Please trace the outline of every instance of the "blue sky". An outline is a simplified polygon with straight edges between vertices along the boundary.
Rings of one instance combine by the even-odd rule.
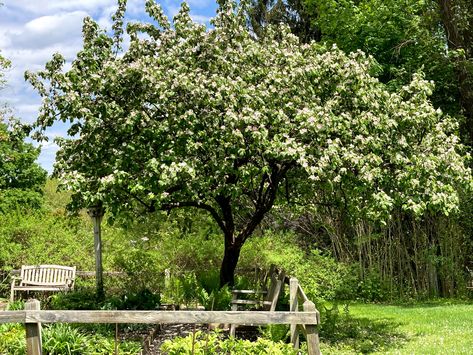
[[[73,60],[82,45],[81,33],[82,21],[85,16],[90,16],[106,29],[111,29],[111,16],[116,8],[116,0],[0,0],[5,5],[0,8],[0,50],[3,55],[12,61],[12,68],[5,73],[8,81],[7,87],[0,91],[0,102],[5,102],[12,108],[15,115],[25,122],[34,122],[41,101],[39,97],[29,84],[24,81],[24,71],[29,70],[35,71],[42,69],[53,53],[58,52],[64,55],[69,62]],[[51,173],[57,147],[52,138],[65,135],[65,127],[58,123],[48,131],[49,142],[43,143],[39,163]],[[216,7],[215,0],[188,0],[194,20],[201,23],[208,23],[209,19],[215,15]],[[127,20],[149,20],[144,10],[145,0],[128,0]],[[178,0],[157,0],[161,5],[168,16],[172,17],[176,14],[182,1]]]

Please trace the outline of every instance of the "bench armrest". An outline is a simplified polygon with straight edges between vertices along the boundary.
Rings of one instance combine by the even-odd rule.
[[[16,276],[12,276],[11,278],[11,282],[12,286],[14,285],[16,281],[21,281],[22,279],[22,277]]]

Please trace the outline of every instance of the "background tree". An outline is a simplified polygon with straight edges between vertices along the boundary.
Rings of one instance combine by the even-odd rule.
[[[35,162],[39,154],[39,149],[34,148],[32,144],[25,143],[23,139],[27,136],[21,129],[18,121],[11,119],[9,124],[7,117],[9,114],[7,106],[0,108],[0,212],[6,212],[11,209],[15,209],[18,207],[39,207],[41,204],[41,191],[46,179],[46,172]],[[5,83],[4,71],[10,66],[10,62],[5,58],[0,55],[0,90]]]
[[[422,71],[427,79],[436,82],[431,99],[434,106],[453,116],[460,124],[462,141],[470,145],[471,128],[473,124],[469,118],[469,106],[473,100],[467,99],[471,92],[471,54],[466,50],[471,33],[471,2],[464,1],[410,0],[395,1],[365,0],[350,0],[334,1],[302,0],[305,15],[320,34],[320,41],[336,45],[347,53],[361,49],[376,59],[376,76],[391,90],[395,91],[410,82],[413,74]],[[389,223],[385,227],[374,221],[354,220],[343,204],[334,203],[335,199],[323,193],[316,193],[316,209],[306,210],[298,218],[287,211],[280,216],[284,221],[304,235],[307,241],[315,241],[316,245],[330,252],[340,260],[359,264],[360,276],[374,274],[390,285],[391,290],[403,289],[403,283],[407,292],[435,295],[451,295],[461,289],[455,285],[464,283],[464,265],[472,262],[470,256],[472,226],[467,222],[471,213],[471,202],[467,193],[462,196],[462,215],[446,217],[428,213],[420,219],[401,211],[394,212]]]
[[[470,0],[455,0],[451,1],[445,0],[437,0],[443,25],[445,32],[445,36],[448,47],[451,51],[450,56],[454,65],[458,88],[461,107],[466,118],[466,130],[468,134],[469,143],[473,145],[473,2]]]
[[[304,42],[309,42],[313,40],[319,41],[321,34],[319,29],[314,22],[313,13],[307,12],[302,0],[252,0],[248,9],[248,20],[250,27],[258,37],[264,36],[264,30],[269,25],[287,24],[291,28],[291,32],[298,36]]]
[[[11,126],[4,122],[3,117],[0,121],[0,212],[6,213],[11,210],[19,208],[40,208],[42,201],[42,189],[46,180],[46,171],[39,166],[36,162],[39,154],[39,149],[32,146],[32,144],[24,142],[25,134],[19,134],[13,130]]]
[[[115,35],[107,36],[89,17],[84,20],[84,48],[78,54],[69,71],[63,72],[64,57],[56,53],[43,72],[26,75],[44,99],[36,126],[38,136],[59,117],[71,121],[70,135],[79,138],[60,141],[56,172],[73,192],[73,207],[90,206],[101,200],[114,215],[138,208],[147,211],[192,207],[208,211],[223,232],[225,248],[220,275],[221,284],[232,283],[241,248],[275,204],[286,204],[288,200],[302,203],[318,189],[341,200],[354,215],[364,215],[377,219],[387,218],[392,209],[397,208],[419,214],[429,211],[450,212],[458,205],[458,188],[467,184],[470,179],[452,121],[433,108],[427,98],[433,87],[419,76],[397,93],[391,93],[369,74],[373,62],[360,52],[347,55],[335,48],[330,51],[314,43],[301,45],[286,27],[266,28],[265,36],[256,42],[246,26],[245,13],[231,1],[221,1],[212,31],[192,22],[186,3],[170,24],[155,1],[146,1],[146,10],[159,26],[143,23],[129,24],[127,30],[131,37],[130,48],[121,55],[116,55],[122,40],[125,5],[121,1],[114,22]],[[137,36],[137,32],[147,32],[148,38]]]
[[[473,135],[473,93],[472,36],[473,30],[471,26],[473,9],[470,1],[457,0],[453,1],[435,0],[404,0],[400,1],[362,0],[327,1],[315,0],[303,0],[302,7],[305,16],[321,33],[320,40],[335,43],[346,52],[355,51],[360,49],[374,56],[380,65],[379,79],[394,86],[405,85],[413,74],[421,69],[425,74],[427,79],[435,81],[436,87],[432,98],[434,105],[451,114],[464,114],[466,121],[463,127],[465,142],[471,142]]]

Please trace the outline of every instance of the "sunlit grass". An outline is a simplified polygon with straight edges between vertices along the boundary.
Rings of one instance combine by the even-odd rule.
[[[411,305],[390,305],[356,304],[350,305],[350,316],[340,319],[340,324],[352,329],[353,338],[345,334],[350,334],[350,330],[346,331],[340,339],[322,344],[322,350],[324,354],[346,354],[361,353],[384,354],[473,354],[473,304],[443,301],[442,302],[422,303]]]

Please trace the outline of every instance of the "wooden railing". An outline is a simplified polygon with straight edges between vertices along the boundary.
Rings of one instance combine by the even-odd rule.
[[[41,323],[138,323],[161,324],[175,324],[179,323],[200,324],[216,323],[225,324],[252,324],[256,325],[279,324],[288,324],[301,326],[307,337],[309,355],[316,355],[320,354],[318,347],[318,336],[317,342],[313,341],[317,335],[315,326],[319,323],[319,316],[314,307],[306,307],[304,301],[304,311],[275,312],[267,311],[254,312],[250,311],[72,311],[40,310],[40,302],[36,300],[28,300],[25,305],[25,311],[0,311],[0,323],[25,323],[26,329],[27,355],[42,355],[41,332]]]
[[[290,296],[290,312],[300,312],[300,305],[304,313],[315,314],[316,322],[309,324],[305,324],[301,322],[291,323],[290,330],[290,339],[295,349],[299,349],[299,337],[301,332],[306,338],[309,354],[313,354],[320,355],[320,348],[318,332],[315,325],[320,324],[320,314],[313,302],[309,300],[296,278],[290,278],[289,282]]]

